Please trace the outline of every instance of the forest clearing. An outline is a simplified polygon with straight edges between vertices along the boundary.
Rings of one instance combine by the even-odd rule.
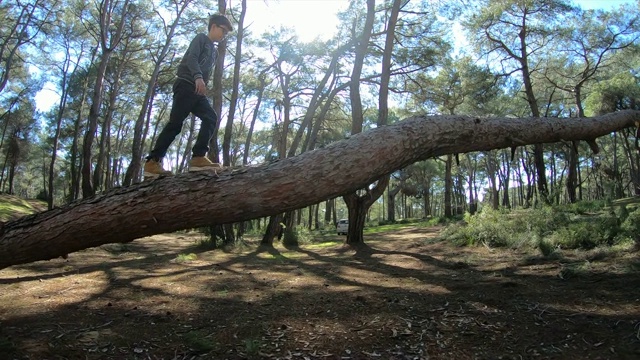
[[[1,2],[0,11],[6,21],[0,35],[0,242],[0,359],[173,359],[640,359],[640,1],[588,3],[584,0],[344,1],[321,26],[306,25],[321,36],[304,40],[295,28],[278,25],[293,22],[294,1],[35,0]],[[282,11],[268,13],[261,5],[282,3]],[[261,16],[274,25],[258,30],[255,25]],[[335,226],[341,219],[349,223],[339,237]]]
[[[10,267],[0,271],[0,357],[7,359],[602,359],[631,359],[640,357],[640,264],[636,252],[620,252],[606,257],[585,250],[563,252],[562,257],[543,258],[528,250],[492,249],[485,246],[460,247],[434,239],[441,228],[408,225],[397,231],[367,234],[366,245],[356,248],[343,246],[343,237],[332,235],[293,249],[261,247],[249,240],[245,246],[227,251],[204,251],[198,245],[204,235],[194,232],[157,235],[127,244],[110,244],[72,254],[67,258]]]

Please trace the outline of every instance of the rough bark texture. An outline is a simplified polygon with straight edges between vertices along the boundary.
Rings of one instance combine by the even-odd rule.
[[[355,191],[366,186],[382,176],[418,161],[446,154],[488,150],[536,143],[592,139],[623,128],[635,126],[634,122],[640,122],[640,111],[621,111],[593,118],[561,119],[541,119],[483,118],[455,116],[416,117],[388,126],[357,134],[323,148],[261,166],[240,168],[217,175],[205,173],[187,173],[116,189],[63,207],[32,215],[5,224],[0,230],[0,268],[40,260],[52,259],[72,252],[109,243],[128,242],[142,237],[184,229],[242,221],[276,214],[303,207]]]

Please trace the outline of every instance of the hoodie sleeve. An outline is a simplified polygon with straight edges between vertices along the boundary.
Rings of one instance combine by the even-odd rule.
[[[185,63],[191,74],[194,80],[201,78],[203,78],[203,72],[200,65],[199,60],[200,55],[204,49],[206,43],[204,38],[209,39],[203,34],[199,34],[193,38],[185,55]]]

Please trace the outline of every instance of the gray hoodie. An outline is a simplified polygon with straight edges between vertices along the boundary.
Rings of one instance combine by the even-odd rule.
[[[194,84],[196,79],[201,78],[207,83],[212,69],[216,61],[218,55],[217,48],[205,33],[200,33],[194,37],[189,46],[177,69],[177,78],[188,82]]]

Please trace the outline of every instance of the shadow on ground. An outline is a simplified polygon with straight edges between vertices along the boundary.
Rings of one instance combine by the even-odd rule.
[[[201,235],[184,233],[146,238],[124,245],[110,245],[73,254],[68,258],[13,267],[0,271],[0,358],[15,359],[249,359],[565,359],[630,359],[640,357],[640,276],[633,253],[591,264],[553,260],[522,261],[531,254],[483,248],[458,248],[444,243],[425,241],[434,235],[435,229],[413,229],[403,233],[365,235],[367,245],[354,248],[331,242],[304,245],[293,249],[261,247],[251,243],[243,251],[205,251],[195,246]]]

